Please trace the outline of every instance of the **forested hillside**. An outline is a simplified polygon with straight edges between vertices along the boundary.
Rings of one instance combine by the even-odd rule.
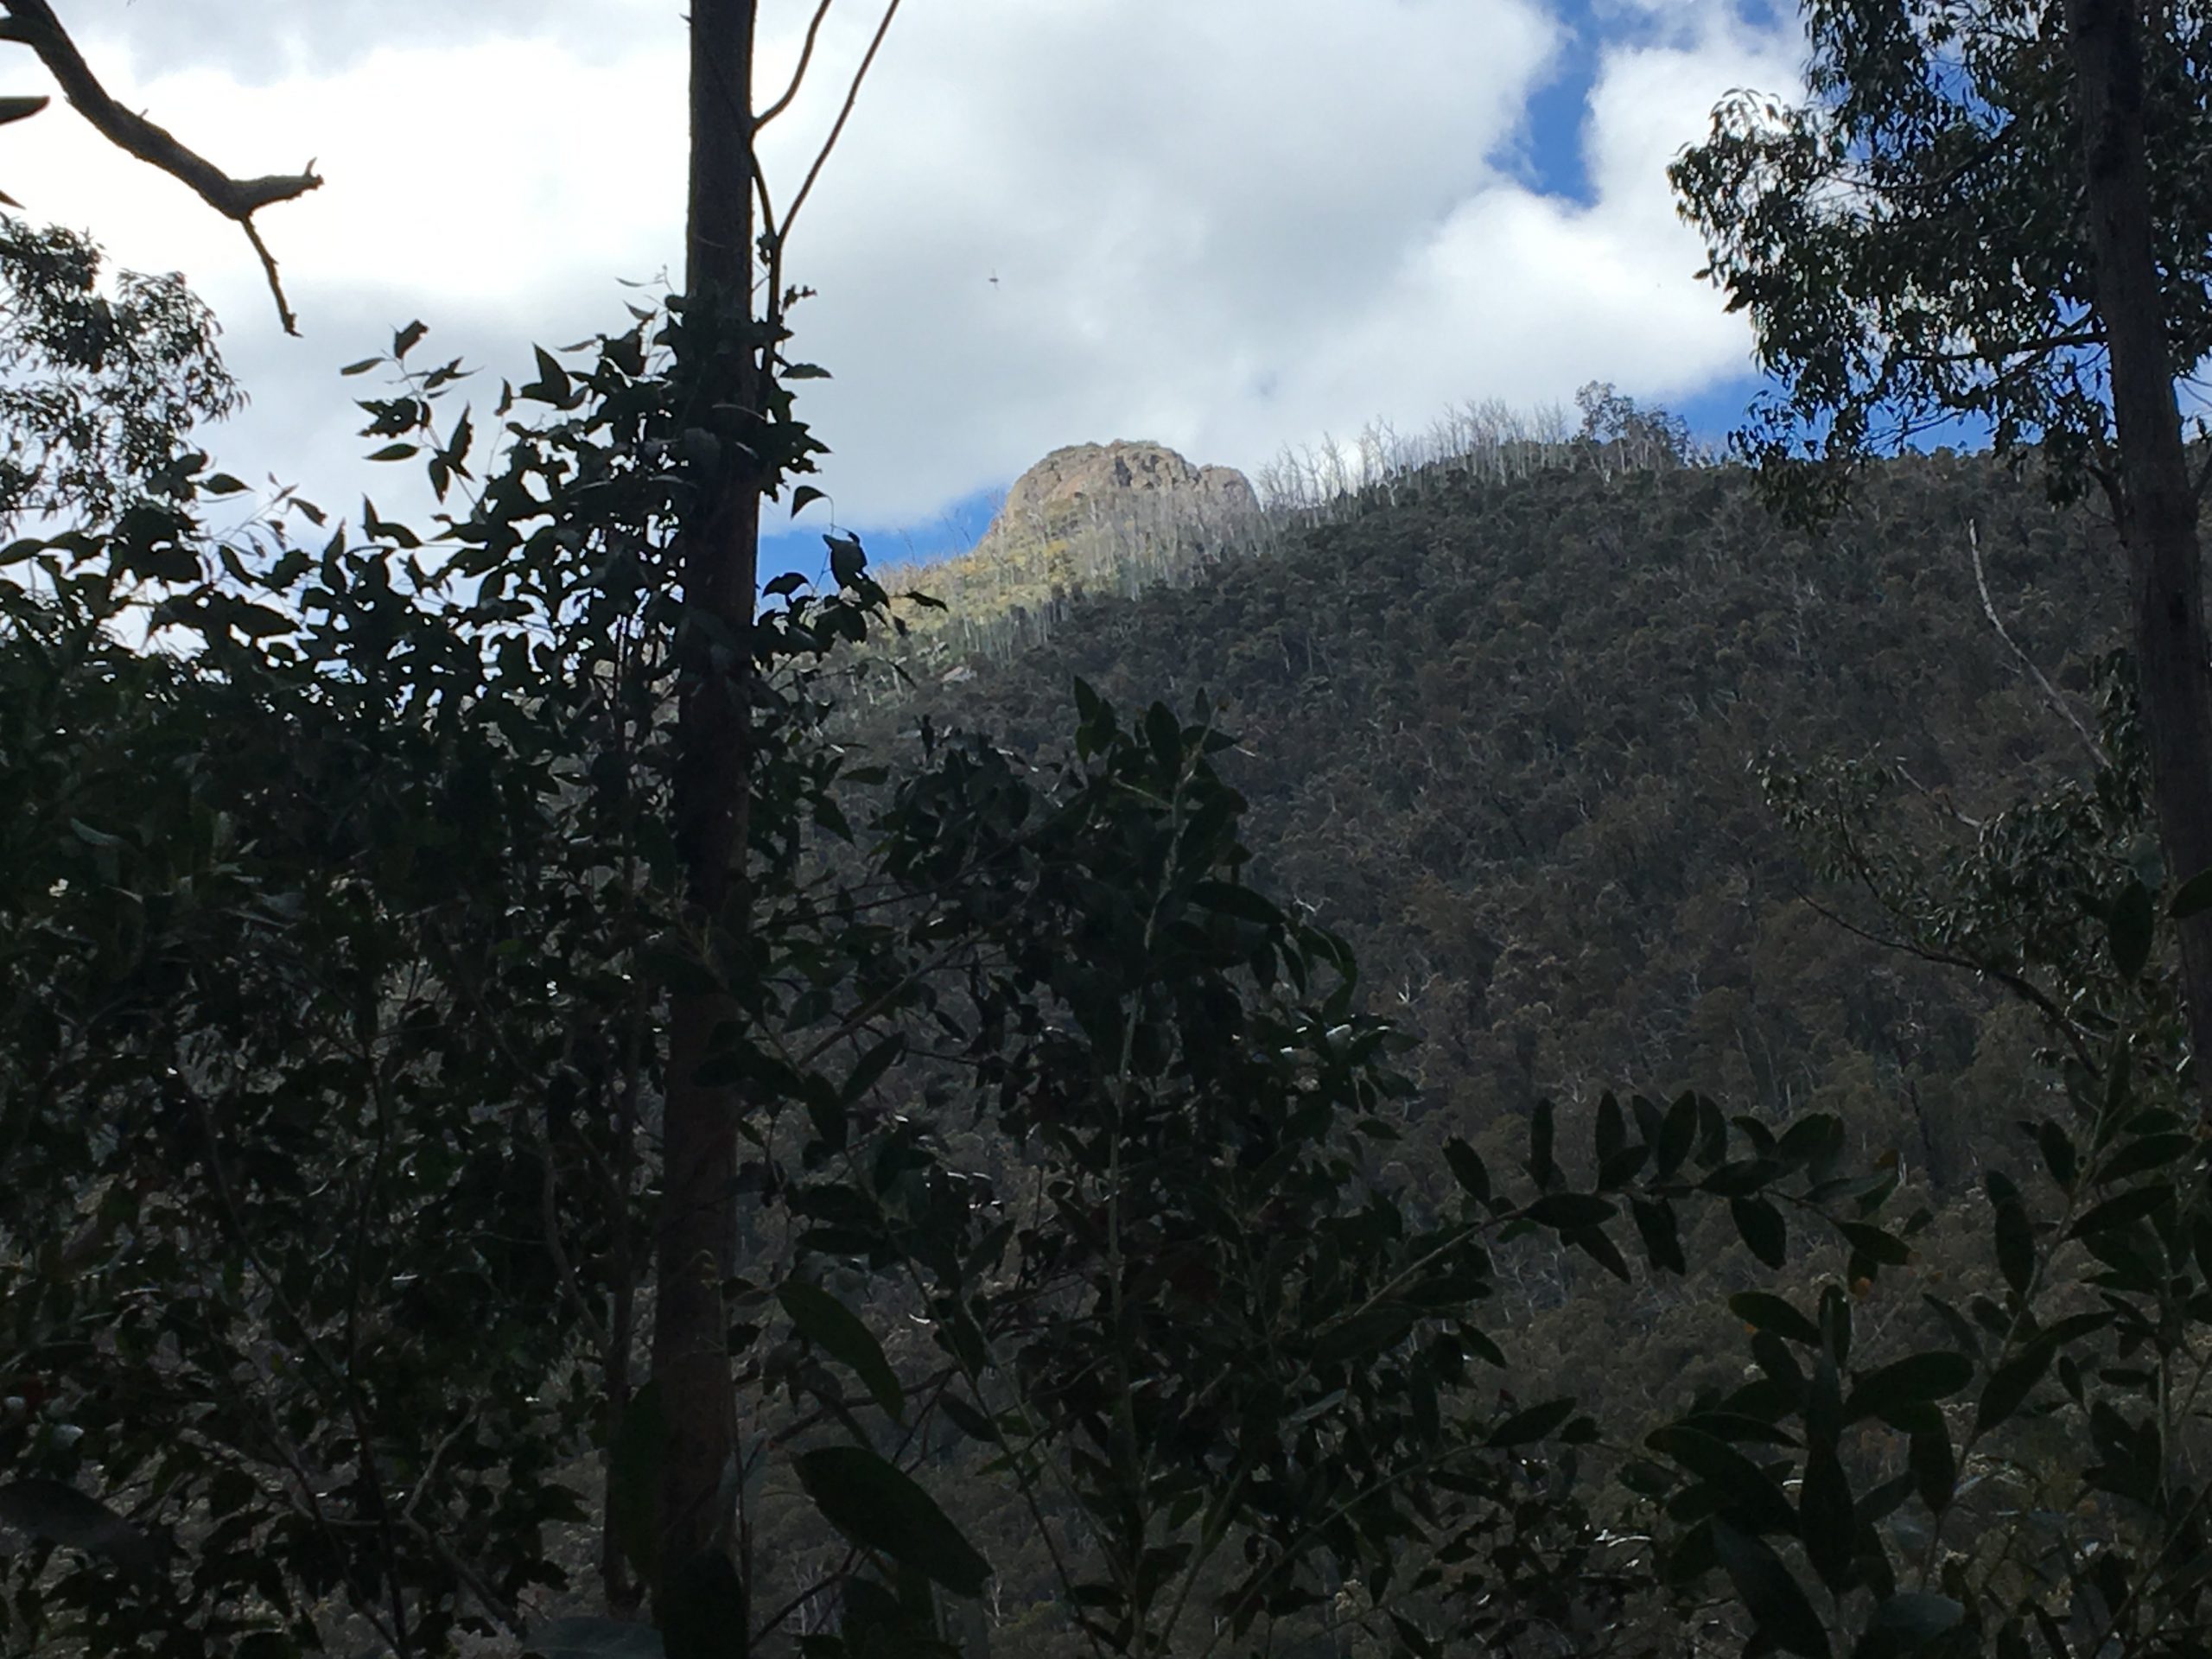
[[[1872,473],[1856,512],[1817,537],[1784,531],[1740,469],[1541,471],[1506,482],[1446,476],[1290,536],[1282,551],[1222,562],[1185,585],[1071,605],[1046,645],[920,681],[912,701],[870,717],[874,745],[922,715],[1049,752],[1071,731],[1075,677],[1116,698],[1218,699],[1263,878],[1357,944],[1370,1002],[1420,1033],[1427,1110],[1459,1131],[1520,1114],[1539,1095],[1580,1101],[1604,1089],[1705,1087],[1745,1108],[1780,1114],[1842,1090],[1869,1144],[1899,1141],[1940,1186],[1955,1185],[1985,1151],[1986,1071],[2026,1058],[1981,989],[1854,938],[1799,902],[1809,880],[1758,783],[1765,762],[1864,757],[1897,763],[1928,794],[1899,790],[1899,832],[1960,831],[1954,812],[1982,818],[2083,766],[2078,742],[1982,613],[1967,539],[1979,534],[1993,598],[2012,641],[2085,712],[2091,660],[2111,646],[2119,601],[2113,560],[2090,514],[2052,510],[2035,488],[1977,459],[1942,456],[1888,462]]]
[[[1440,467],[1283,532],[1276,551],[1240,553],[1138,596],[1070,601],[1042,646],[918,667],[912,697],[870,711],[861,741],[896,756],[918,720],[988,732],[1041,756],[1066,748],[1078,677],[1115,699],[1214,697],[1236,743],[1223,770],[1248,798],[1255,876],[1354,944],[1369,1007],[1419,1037],[1408,1064],[1422,1087],[1398,1170],[1440,1199],[1451,1185],[1441,1143],[1458,1134],[1510,1163],[1537,1099],[1556,1102],[1571,1140],[1602,1093],[1700,1091],[1777,1122],[1809,1108],[1840,1113],[1863,1159],[1898,1152],[1910,1187],[1938,1204],[1974,1192],[1983,1166],[2017,1166],[2022,1100],[2050,1086],[2034,1058],[2051,1040],[2032,1007],[1983,976],[1880,941],[1897,928],[1850,884],[1821,880],[1762,786],[1763,772],[1861,759],[1892,771],[1878,821],[1904,845],[1932,854],[1974,845],[1979,823],[2092,767],[2075,733],[2031,677],[2032,663],[2078,721],[2094,723],[2092,667],[2113,645],[2121,598],[2106,527],[1986,459],[1942,454],[1872,467],[1853,512],[1821,535],[1786,530],[1742,468],[1553,467],[1491,479]],[[1548,1338],[1562,1369],[1529,1385],[1606,1394],[1627,1382],[1656,1411],[1686,1373],[1726,1376],[1739,1361],[1709,1344],[1736,1277],[1612,1296],[1606,1276],[1555,1249],[1520,1263],[1524,1315],[1558,1306],[1575,1280],[1586,1292]],[[1692,1323],[1649,1355],[1630,1332],[1665,1308]],[[1969,537],[1978,539],[2000,636],[1979,593]]]

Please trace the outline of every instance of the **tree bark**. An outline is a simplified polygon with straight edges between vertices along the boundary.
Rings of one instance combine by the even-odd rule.
[[[2138,668],[2141,719],[2151,760],[2154,802],[2170,880],[2183,880],[2212,867],[2212,696],[2196,505],[2183,445],[2153,231],[2145,132],[2142,19],[2133,0],[2068,0],[2067,20],[2076,81],[2084,177],[2098,311],[2107,341],[2119,454],[2112,503],[2133,576],[2133,638]],[[2180,924],[2183,976],[2191,1049],[2200,1066],[2212,1065],[2212,913]]]
[[[737,1013],[727,995],[680,989],[672,995],[664,1132],[664,1180],[657,1242],[657,1305],[651,1362],[670,1427],[659,1507],[662,1582],[697,1554],[729,1549],[731,1520],[724,1477],[735,1467],[738,1428],[721,1285],[734,1271],[736,1137],[742,1102],[736,1089],[695,1081],[719,1027]],[[712,962],[732,963],[747,927],[744,880],[750,760],[749,708],[760,481],[753,456],[725,440],[678,533],[684,608],[677,645],[679,669],[674,829],[687,880],[688,918]],[[728,330],[751,316],[753,236],[751,88],[755,0],[692,0],[689,98],[691,130],[683,340],[698,359],[678,366],[704,426],[715,408],[756,409],[757,352],[728,349]]]

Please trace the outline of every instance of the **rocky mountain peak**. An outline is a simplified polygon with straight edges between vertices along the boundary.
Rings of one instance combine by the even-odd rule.
[[[1165,445],[1146,441],[1116,441],[1106,443],[1082,443],[1055,449],[1025,472],[1010,488],[1002,507],[975,551],[980,555],[1036,546],[1078,536],[1086,529],[1120,528],[1132,524],[1202,524],[1256,511],[1256,498],[1246,476],[1231,467],[1196,465]]]

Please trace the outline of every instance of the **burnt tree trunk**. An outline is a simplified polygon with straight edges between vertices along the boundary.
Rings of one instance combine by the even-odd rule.
[[[664,1179],[657,1240],[657,1299],[651,1363],[670,1428],[658,1509],[663,1583],[696,1557],[730,1548],[725,1472],[734,1468],[738,1428],[721,1284],[734,1271],[736,1130],[743,1104],[734,1087],[700,1084],[694,1077],[734,1004],[724,995],[678,988],[671,995],[664,1119]],[[679,677],[674,826],[687,884],[687,921],[712,962],[732,963],[748,925],[744,874],[750,761],[750,702],[760,480],[753,456],[725,437],[687,512],[678,538],[684,606],[677,645]],[[689,95],[690,132],[685,296],[678,368],[698,426],[722,425],[715,410],[756,410],[757,352],[733,347],[751,311],[753,233],[751,86],[755,0],[692,0]]]
[[[2153,231],[2145,131],[2142,19],[2133,0],[2068,0],[2067,18],[2075,77],[2096,302],[2107,342],[2118,442],[2118,467],[2107,482],[2132,575],[2132,630],[2157,817],[2170,879],[2184,880],[2212,867],[2212,702],[2196,505],[2183,445]],[[2212,913],[2180,925],[2183,974],[2191,1049],[2200,1065],[2212,1065]]]

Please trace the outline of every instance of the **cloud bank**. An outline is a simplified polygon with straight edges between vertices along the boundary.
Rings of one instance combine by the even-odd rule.
[[[802,406],[833,448],[826,478],[843,523],[876,531],[930,523],[1064,442],[1140,436],[1253,470],[1278,451],[1383,416],[1411,428],[1465,398],[1554,403],[1600,377],[1640,397],[1682,399],[1745,371],[1749,334],[1693,276],[1702,252],[1675,217],[1662,168],[1732,87],[1796,88],[1800,40],[1713,0],[1667,0],[1568,16],[1516,0],[964,0],[904,9],[792,242],[789,274],[819,290],[794,314],[801,354],[834,371]],[[413,316],[432,325],[424,350],[501,373],[524,378],[531,340],[563,345],[623,321],[621,279],[646,282],[681,270],[683,48],[681,9],[663,0],[83,0],[63,11],[111,89],[235,174],[288,170],[315,156],[326,188],[262,216],[307,338],[283,338],[244,239],[175,183],[113,152],[63,109],[0,132],[0,184],[33,214],[89,229],[126,265],[184,271],[225,319],[226,352],[254,403],[211,442],[232,470],[296,481],[334,507],[368,487],[388,511],[409,498],[412,480],[363,466],[340,364],[378,350]],[[805,96],[764,143],[784,200],[819,143],[877,15],[860,0],[836,0]],[[760,87],[780,88],[810,5],[767,0]],[[1531,154],[1575,145],[1582,191],[1546,195],[1532,184]],[[1566,76],[1588,90],[1571,125],[1532,127],[1529,111]],[[0,55],[0,92],[44,89],[34,60]]]

